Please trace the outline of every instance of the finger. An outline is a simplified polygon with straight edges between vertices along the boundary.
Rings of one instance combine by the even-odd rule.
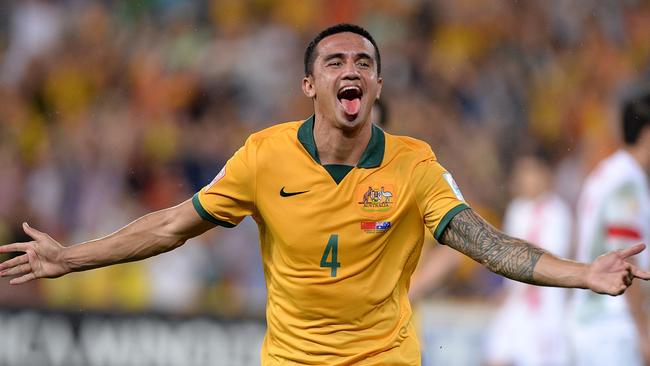
[[[650,280],[650,272],[639,270],[636,266],[632,266],[630,269],[631,272],[634,277],[645,280]]]
[[[36,278],[34,274],[30,272],[30,273],[27,274],[17,278],[12,279],[9,283],[12,285],[15,285],[22,284],[35,279]]]
[[[28,263],[24,264],[22,264],[8,269],[4,271],[0,272],[0,276],[5,277],[10,276],[14,276],[23,275],[31,271],[31,265]]]
[[[623,278],[623,283],[627,286],[629,287],[632,284],[633,280],[634,277],[631,275],[625,275]]]
[[[2,271],[8,268],[14,267],[21,264],[28,263],[29,260],[27,255],[25,254],[20,256],[19,256],[1,263],[0,264],[0,271]]]
[[[35,229],[30,226],[25,222],[23,222],[22,226],[25,233],[31,237],[35,240],[37,240],[41,238],[46,234]]]
[[[0,253],[19,252],[26,252],[28,247],[29,247],[29,243],[24,242],[26,243],[14,243],[0,246]]]
[[[645,244],[641,243],[628,248],[622,250],[618,253],[623,257],[621,258],[626,258],[635,255],[639,253],[645,249]]]

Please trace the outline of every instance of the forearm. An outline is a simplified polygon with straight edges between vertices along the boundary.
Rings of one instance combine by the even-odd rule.
[[[463,210],[452,221],[441,237],[441,242],[454,248],[467,255],[485,266],[492,271],[514,280],[537,285],[564,287],[576,287],[585,288],[585,277],[586,265],[559,258],[528,242],[508,236],[491,226],[471,210]]]
[[[105,237],[66,247],[62,253],[62,261],[69,267],[70,271],[81,271],[104,266],[144,259],[173,249],[181,245],[188,239],[201,233],[210,228],[210,224],[201,221],[191,207],[186,202],[180,205],[146,215],[136,220],[119,230]]]
[[[548,286],[586,289],[589,288],[586,281],[588,268],[587,264],[577,262],[565,259],[559,258],[549,253],[542,255],[534,269],[534,279],[533,284]]]
[[[625,294],[626,300],[630,309],[631,314],[635,324],[640,342],[644,342],[646,343],[650,341],[650,336],[648,333],[648,322],[646,312],[643,305],[644,301],[644,291],[638,282],[634,282],[628,289]]]

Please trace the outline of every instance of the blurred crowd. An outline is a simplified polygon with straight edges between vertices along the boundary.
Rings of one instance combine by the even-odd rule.
[[[18,0],[0,2],[0,243],[29,240],[19,227],[23,220],[66,244],[105,235],[145,213],[179,203],[207,184],[250,133],[275,123],[307,118],[313,108],[300,89],[303,49],[320,29],[339,22],[352,22],[366,27],[375,37],[382,53],[383,99],[389,110],[387,131],[429,141],[444,166],[453,173],[469,203],[497,226],[511,194],[507,183],[515,157],[524,151],[543,150],[555,162],[557,191],[573,204],[584,175],[618,144],[618,100],[632,87],[650,79],[650,2],[642,0],[523,1],[443,0],[369,1],[324,0],[312,1],[272,0],[145,0],[140,1]],[[0,306],[25,305],[77,308],[198,312],[248,316],[264,314],[265,292],[255,223],[248,220],[235,229],[215,229],[171,253],[144,261],[13,287],[0,280]],[[481,296],[497,286],[468,261],[446,287],[446,296]]]

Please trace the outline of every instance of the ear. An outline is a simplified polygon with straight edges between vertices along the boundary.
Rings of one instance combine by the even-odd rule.
[[[302,89],[305,95],[310,98],[314,98],[316,94],[313,78],[310,74],[309,76],[305,76],[302,80]]]
[[[377,81],[378,86],[376,95],[376,99],[379,99],[381,94],[383,83],[383,78],[382,78],[378,76]]]

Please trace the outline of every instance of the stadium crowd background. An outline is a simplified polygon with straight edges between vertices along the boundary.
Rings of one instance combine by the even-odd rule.
[[[28,240],[19,226],[23,220],[64,243],[78,242],[110,233],[140,215],[181,202],[209,182],[250,133],[278,122],[307,118],[313,107],[300,88],[304,47],[321,28],[339,22],[355,22],[369,29],[377,40],[382,53],[385,101],[390,111],[388,131],[429,141],[441,161],[454,175],[469,203],[497,227],[511,193],[507,181],[513,159],[522,149],[542,149],[557,165],[557,190],[573,204],[585,173],[617,146],[617,102],[628,85],[650,77],[650,1],[485,1],[481,0],[431,1],[156,0],[128,1],[29,0],[0,2],[0,243]],[[0,281],[0,305],[58,308],[217,314],[229,316],[263,316],[265,299],[263,274],[259,257],[256,226],[249,219],[235,229],[216,229],[171,253],[143,261],[10,288],[7,281]],[[500,281],[468,260],[437,295],[473,299],[494,293]]]

